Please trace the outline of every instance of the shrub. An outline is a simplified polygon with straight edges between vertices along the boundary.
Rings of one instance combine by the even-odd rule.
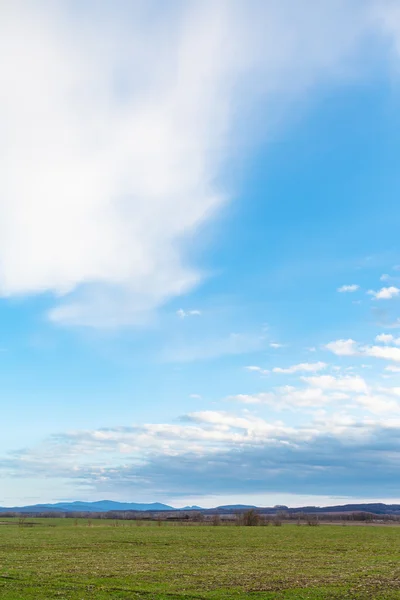
[[[221,525],[221,519],[219,514],[215,514],[214,516],[213,514],[211,521],[213,526],[217,526]]]
[[[317,515],[308,515],[306,518],[306,522],[308,526],[319,526],[319,520]]]
[[[259,525],[260,521],[260,517],[258,513],[253,509],[250,509],[243,514],[243,525],[248,526],[255,526]]]

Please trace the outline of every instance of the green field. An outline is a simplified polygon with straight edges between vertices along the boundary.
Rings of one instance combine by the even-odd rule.
[[[36,519],[36,526],[0,525],[0,598],[6,600],[31,600],[142,599],[150,600],[205,599],[316,599],[351,598],[379,599],[400,598],[400,526],[365,527],[324,525],[319,527],[288,525],[281,527],[251,527],[190,525],[145,523],[141,527],[132,521],[116,523],[104,520],[93,521],[91,526],[83,519],[76,526],[72,519]]]

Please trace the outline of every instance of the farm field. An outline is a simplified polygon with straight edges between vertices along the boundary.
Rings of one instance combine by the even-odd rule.
[[[133,521],[115,522],[94,519],[90,527],[87,520],[79,520],[76,525],[73,519],[32,519],[37,525],[30,527],[11,524],[0,525],[0,600],[56,600],[117,599],[174,600],[183,599],[200,600],[255,599],[382,599],[400,598],[400,526],[364,527],[322,525],[318,527],[287,525],[280,527],[247,527],[143,523],[140,527]]]

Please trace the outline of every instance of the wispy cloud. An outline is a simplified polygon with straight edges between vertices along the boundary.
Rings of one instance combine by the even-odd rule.
[[[286,374],[292,374],[302,372],[316,372],[325,369],[328,365],[325,363],[320,361],[313,363],[302,363],[298,364],[285,368],[276,367],[271,370],[275,373]]]
[[[186,342],[174,345],[170,344],[162,351],[162,360],[169,362],[189,362],[214,359],[222,356],[246,354],[260,350],[265,346],[265,340],[262,335],[247,333],[232,333],[228,335],[219,337],[213,336],[195,340],[191,339]]]
[[[385,367],[385,371],[387,371],[393,373],[400,373],[400,367],[395,365],[389,365]]]
[[[270,370],[264,369],[262,367],[254,365],[250,365],[252,366],[246,366],[245,369],[252,372],[256,372],[262,375],[268,375]]]
[[[182,318],[183,319],[187,317],[194,316],[199,316],[202,314],[200,310],[195,309],[191,310],[187,310],[179,309],[176,313],[178,317]]]
[[[386,344],[391,344],[400,345],[400,338],[395,338],[393,335],[389,334],[380,334],[376,336],[375,340],[378,342]]]
[[[386,345],[382,346],[373,345],[369,346],[361,346],[353,340],[337,340],[326,345],[326,348],[339,356],[352,356],[356,355],[363,356],[367,356],[400,362],[400,348],[390,346]]]
[[[356,284],[352,284],[348,285],[344,285],[338,288],[337,291],[340,293],[351,293],[356,291],[360,289],[360,286]]]
[[[337,80],[348,75],[360,58],[357,49],[372,27],[368,3],[352,3],[350,15],[348,2],[310,0],[306,7],[290,0],[279,2],[210,1],[113,3],[112,19],[103,2],[92,11],[74,8],[65,0],[53,3],[40,1],[26,3],[12,2],[3,8],[0,26],[0,52],[9,58],[1,64],[1,79],[4,90],[0,115],[1,182],[0,291],[3,296],[49,293],[58,298],[48,316],[54,322],[72,325],[115,326],[144,320],[147,314],[173,297],[186,293],[204,277],[200,269],[186,257],[186,239],[195,240],[197,230],[227,201],[220,178],[227,160],[232,161],[233,142],[252,106],[254,115],[262,105],[262,122],[272,123],[277,97],[281,107],[330,78]]]
[[[367,393],[368,387],[364,379],[359,376],[354,376],[336,377],[329,375],[320,375],[322,376],[304,377],[302,378],[304,381],[313,387],[319,388],[323,390],[333,390],[347,392]]]

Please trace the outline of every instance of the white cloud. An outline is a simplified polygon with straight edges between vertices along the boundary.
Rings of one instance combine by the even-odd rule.
[[[323,362],[317,362],[315,363],[302,363],[295,365],[293,365],[287,368],[282,368],[276,367],[272,369],[274,373],[287,374],[292,374],[300,372],[316,372],[325,369],[327,366],[327,364]]]
[[[189,397],[192,399],[201,399],[201,395],[195,393],[191,393]]]
[[[325,388],[312,385],[306,388],[298,388],[294,386],[287,385],[276,388],[272,391],[253,394],[240,394],[227,398],[230,400],[249,405],[267,405],[272,409],[279,412],[283,409],[295,410],[302,409],[308,409],[321,407],[337,401],[349,399],[349,395],[342,390],[347,389],[346,386],[325,386]],[[307,382],[307,377],[302,379]]]
[[[304,376],[300,378],[308,387],[298,387],[287,385],[275,388],[271,391],[253,394],[240,394],[227,399],[247,405],[268,405],[273,411],[294,410],[299,413],[303,410],[318,409],[324,409],[326,418],[332,408],[343,402],[347,412],[355,410],[359,414],[360,408],[373,414],[400,414],[400,387],[385,387],[369,384],[359,375],[343,376],[320,375],[318,376]]]
[[[389,347],[387,346],[383,347],[379,346],[368,346],[361,349],[363,353],[369,356],[390,360],[396,362],[400,362],[400,348]]]
[[[400,362],[400,348],[396,348],[391,346],[366,346],[360,347],[354,340],[351,339],[347,340],[337,340],[329,343],[325,347],[337,355],[342,356],[350,356],[354,355],[367,356],[389,360],[396,362]],[[385,341],[386,343],[390,341],[397,344],[400,341],[399,338],[395,339],[390,336],[382,333],[380,337],[385,336],[379,341]]]
[[[394,340],[394,336],[390,334],[378,334],[375,339],[376,341],[381,343],[388,344],[392,343]]]
[[[245,125],[254,133],[246,105],[251,104],[258,123],[274,124],[274,106],[286,104],[322,81],[348,77],[360,57],[355,50],[370,28],[369,2],[348,4],[345,0],[309,0],[307,7],[291,0],[256,2],[194,1],[182,3],[99,3],[92,12],[74,2],[3,2],[0,26],[0,54],[8,57],[1,64],[0,156],[0,293],[4,296],[47,293],[66,296],[50,313],[51,321],[77,325],[110,326],[135,322],[172,297],[186,293],[203,278],[201,272],[185,260],[185,240],[194,238],[199,227],[226,201],[219,180],[222,166],[239,144]],[[256,111],[262,106],[262,120]]]
[[[313,387],[302,389],[296,388],[292,386],[284,386],[277,389],[279,396],[276,402],[276,406],[284,408],[308,408],[319,407],[327,404],[332,401],[332,397],[328,395],[320,388],[311,388]]]
[[[176,312],[177,316],[178,316],[183,319],[187,317],[194,316],[199,316],[201,315],[201,311],[195,309],[193,310],[188,310],[186,311],[182,309],[180,309]]]
[[[385,371],[391,372],[394,373],[400,373],[400,367],[398,366],[393,365],[389,365],[385,367]]]
[[[385,287],[381,288],[378,292],[369,289],[368,294],[372,295],[375,299],[379,300],[384,299],[388,300],[398,296],[400,293],[400,289],[394,286],[388,286],[390,287]]]
[[[360,286],[357,284],[353,284],[349,285],[344,285],[338,288],[337,291],[340,293],[351,293],[356,291],[359,290]]]
[[[262,375],[268,375],[269,373],[269,371],[258,366],[245,366],[246,370],[259,373]]]
[[[331,390],[347,392],[364,393],[368,393],[368,387],[364,379],[359,376],[354,376],[336,377],[329,375],[320,375],[322,376],[302,377],[305,382],[313,387],[319,388],[323,390]]]
[[[339,356],[350,356],[358,354],[358,349],[357,344],[354,340],[350,339],[346,340],[342,339],[331,342],[326,345],[326,348],[335,354]]]
[[[245,404],[270,404],[275,402],[275,396],[272,392],[270,393],[248,394],[238,394],[234,396],[229,397],[228,400],[233,400]]]
[[[319,493],[323,492],[358,497],[361,489],[364,496],[372,498],[378,486],[389,497],[397,497],[396,479],[398,459],[400,453],[399,418],[379,416],[358,421],[343,412],[327,415],[320,410],[316,419],[303,426],[290,427],[280,423],[273,423],[250,414],[240,415],[214,411],[205,411],[186,415],[180,424],[155,423],[136,427],[118,427],[100,430],[78,431],[50,437],[40,446],[14,453],[0,460],[1,475],[10,474],[26,481],[28,486],[33,479],[40,485],[43,479],[66,479],[70,484],[70,494],[78,495],[82,488],[97,495],[120,497],[162,495],[165,499],[174,495],[178,488],[182,494],[214,494],[264,492],[272,487],[278,491]],[[366,407],[370,401],[374,410],[380,399],[363,397]]]
[[[360,405],[365,409],[374,414],[389,414],[398,413],[400,408],[399,403],[395,400],[391,399],[386,396],[377,394],[365,394],[358,397],[357,400]]]
[[[274,425],[261,418],[248,413],[244,416],[239,416],[234,414],[221,411],[199,411],[201,412],[191,413],[186,416],[186,419],[202,425],[210,425],[217,428],[219,432],[228,431],[234,429],[244,430],[249,442],[253,438],[254,442],[256,436],[279,431],[289,430],[289,428]]]
[[[254,404],[269,405],[273,410],[292,409],[318,407],[327,404],[333,400],[332,396],[325,394],[322,389],[309,388],[301,389],[290,386],[283,386],[275,389],[273,392],[263,392],[255,394],[240,394],[233,396],[227,399],[250,405]]]
[[[398,397],[400,396],[400,387],[393,387],[391,388],[386,388],[386,391],[391,394]]]
[[[284,347],[284,345],[279,343],[274,342],[270,342],[269,346],[272,348],[277,349]]]
[[[400,337],[396,338],[393,335],[389,334],[380,334],[374,339],[378,342],[386,344],[393,344],[399,346],[400,346]]]

